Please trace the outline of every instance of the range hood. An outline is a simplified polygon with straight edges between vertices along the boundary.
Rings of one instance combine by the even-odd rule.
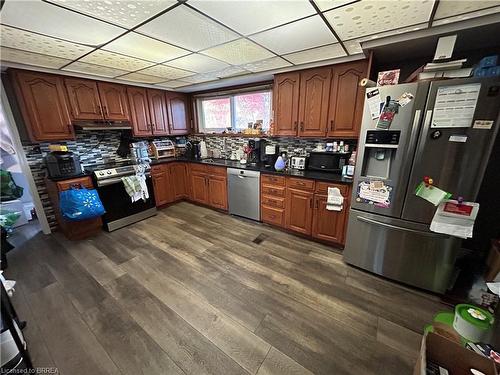
[[[129,122],[100,122],[94,121],[96,122],[73,122],[73,126],[79,129],[86,130],[130,130],[133,128]]]

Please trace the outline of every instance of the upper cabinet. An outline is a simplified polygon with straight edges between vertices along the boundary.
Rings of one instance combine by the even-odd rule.
[[[147,92],[150,113],[152,134],[160,136],[161,135],[168,135],[169,133],[168,119],[167,110],[167,106],[165,96],[165,92],[161,90],[148,89]]]
[[[170,134],[174,135],[178,135],[187,134],[189,131],[189,118],[188,114],[189,109],[188,104],[188,99],[187,95],[181,93],[173,92],[166,92],[167,104],[169,114]]]
[[[119,121],[130,121],[128,104],[125,86],[103,82],[96,82],[91,80],[70,78],[64,78],[73,120],[96,120]]]
[[[274,95],[274,135],[312,137],[358,137],[363,108],[364,96],[364,89],[359,86],[359,81],[367,75],[367,60],[336,65],[328,67],[309,69],[297,72],[279,74],[275,75],[273,97]]]
[[[144,136],[151,136],[152,134],[150,115],[148,100],[147,90],[145,88],[137,87],[127,87],[127,93],[130,107],[131,121],[134,135],[139,137]]]
[[[47,141],[73,139],[74,133],[71,121],[66,94],[62,77],[53,75],[27,71],[14,71],[15,86],[14,86],[24,120],[25,120],[30,137],[34,141]]]
[[[273,93],[274,101],[274,117],[275,135],[290,136],[297,135],[298,125],[299,92],[300,76],[298,72],[279,74],[275,76]]]
[[[357,137],[359,133],[362,118],[365,89],[359,86],[359,81],[367,76],[367,63],[363,61],[353,63],[341,64],[334,67],[331,88],[329,113],[328,118],[328,136],[349,137]]]

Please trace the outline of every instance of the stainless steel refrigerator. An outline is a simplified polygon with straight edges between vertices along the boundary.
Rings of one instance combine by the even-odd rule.
[[[448,288],[455,269],[454,264],[462,242],[459,238],[432,232],[428,229],[437,207],[414,194],[417,185],[427,176],[432,178],[436,186],[468,201],[475,201],[499,126],[500,90],[500,77],[484,79],[469,78],[404,84],[367,89],[362,125],[360,136],[344,256],[346,262],[394,280],[442,294]],[[388,129],[383,129],[384,123],[372,118],[372,112],[376,112],[378,102],[392,104],[397,110]],[[405,105],[405,98],[414,97],[405,106],[394,105],[396,100]]]

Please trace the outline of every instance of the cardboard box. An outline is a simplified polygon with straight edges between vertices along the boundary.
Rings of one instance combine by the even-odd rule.
[[[470,369],[475,369],[480,371],[486,375],[498,375],[495,365],[493,361],[476,353],[441,336],[433,333],[428,333],[423,336],[420,354],[417,360],[414,371],[414,375],[426,375],[426,365],[428,360],[448,370],[450,375],[472,375]]]

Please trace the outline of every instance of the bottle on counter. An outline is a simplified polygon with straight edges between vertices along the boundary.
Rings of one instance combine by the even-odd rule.
[[[335,141],[333,143],[333,152],[338,152],[338,143],[339,142]]]
[[[342,153],[344,152],[344,141],[340,141],[339,146],[339,152]]]
[[[348,161],[348,165],[345,165],[343,168],[342,172],[342,176],[346,178],[353,178],[354,174],[356,159],[356,151],[353,151]]]

